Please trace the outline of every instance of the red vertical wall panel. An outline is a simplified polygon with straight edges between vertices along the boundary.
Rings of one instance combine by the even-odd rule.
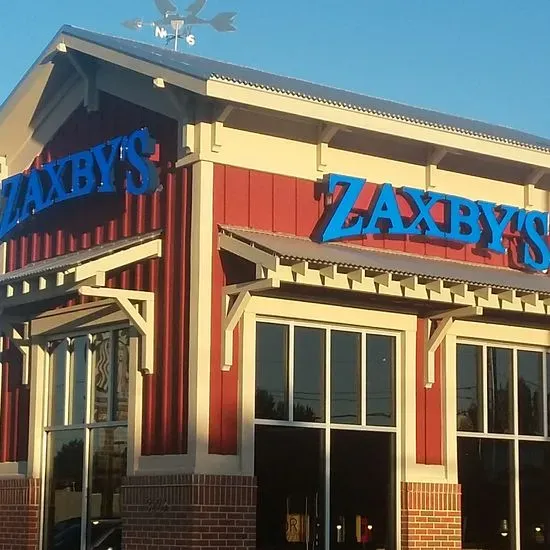
[[[416,443],[417,463],[421,464],[440,465],[442,461],[442,418],[441,365],[441,352],[439,348],[435,355],[435,382],[430,389],[425,388],[425,319],[418,319],[417,326],[416,371]]]
[[[45,211],[20,229],[25,232],[9,240],[7,250],[8,270],[13,270],[35,261],[119,239],[159,229],[163,230],[163,258],[133,266],[109,277],[108,285],[156,291],[156,327],[155,374],[144,377],[142,454],[176,454],[185,452],[187,444],[188,306],[189,293],[188,276],[190,249],[190,168],[172,170],[176,154],[177,127],[176,122],[103,93],[99,113],[88,114],[82,107],[74,112],[36,160],[35,165],[93,146],[117,135],[126,134],[146,125],[159,144],[158,164],[161,181],[161,187],[149,197],[138,197],[123,193],[115,195],[88,198]],[[0,420],[0,462],[26,459],[28,439],[28,389],[21,386],[21,367],[17,354],[10,350],[4,363]],[[76,304],[76,298],[67,302]]]

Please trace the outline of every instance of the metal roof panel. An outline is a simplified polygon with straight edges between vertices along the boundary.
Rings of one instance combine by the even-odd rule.
[[[550,139],[502,126],[425,109],[314,83],[294,78],[274,74],[251,68],[214,60],[171,50],[136,41],[90,31],[72,26],[64,26],[61,30],[62,34],[75,37],[119,52],[140,60],[153,63],[202,80],[224,80],[301,97],[329,104],[403,120],[418,124],[436,127],[469,135],[474,135],[488,139],[507,142],[532,148],[550,151]]]

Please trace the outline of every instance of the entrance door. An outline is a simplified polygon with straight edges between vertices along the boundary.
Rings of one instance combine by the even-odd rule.
[[[121,515],[120,490],[122,477],[126,474],[129,364],[129,330],[124,328],[53,339],[48,343],[47,366],[48,399],[46,425],[46,446],[45,469],[44,550],[121,550]]]

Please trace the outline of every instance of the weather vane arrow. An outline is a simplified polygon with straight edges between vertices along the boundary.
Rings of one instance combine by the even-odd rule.
[[[178,51],[178,39],[184,39],[189,46],[193,46],[196,42],[196,38],[192,31],[194,26],[201,25],[209,25],[219,32],[231,32],[236,30],[234,23],[236,12],[222,12],[209,19],[198,17],[208,0],[196,0],[185,9],[183,13],[178,13],[178,7],[170,0],[154,0],[157,9],[161,16],[159,19],[147,22],[140,18],[131,19],[121,23],[127,28],[133,30],[140,30],[145,27],[153,28],[155,36],[166,40],[166,44],[174,41],[174,49]]]

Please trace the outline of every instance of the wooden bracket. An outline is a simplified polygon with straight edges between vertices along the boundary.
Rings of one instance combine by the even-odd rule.
[[[211,150],[216,153],[220,152],[223,142],[223,135],[224,125],[227,119],[231,113],[234,109],[234,107],[230,105],[222,105],[219,109],[217,114],[212,124],[211,137]]]
[[[227,286],[223,290],[223,314],[222,337],[222,371],[229,371],[233,364],[233,340],[234,330],[240,321],[252,296],[251,292],[257,292],[281,287],[278,279],[271,278],[252,282]]]
[[[84,64],[77,54],[69,50],[66,54],[71,63],[81,77],[85,85],[84,94],[84,105],[89,113],[92,112],[97,112],[99,109],[99,96],[96,79],[97,69],[94,63],[89,62]]]
[[[155,296],[154,292],[150,292],[108,288],[99,288],[88,286],[83,286],[78,289],[80,295],[104,298],[110,298],[114,299],[122,310],[124,311],[143,339],[143,353],[140,370],[144,374],[152,374],[154,371],[154,351],[155,329],[154,321],[155,317]],[[137,302],[142,305],[140,308],[132,302]]]
[[[340,127],[333,125],[323,125],[320,127],[317,146],[317,171],[321,172],[325,172],[327,168],[327,156],[329,143],[341,129]]]
[[[27,386],[29,383],[29,367],[31,343],[29,326],[29,322],[22,323],[23,329],[22,333],[17,330],[9,318],[4,317],[3,313],[0,313],[0,330],[15,346],[22,353],[22,385]]]
[[[436,187],[434,180],[434,176],[438,166],[449,151],[446,148],[436,147],[431,152],[428,157],[426,165],[426,191]]]
[[[478,306],[471,306],[443,312],[430,317],[426,320],[425,351],[425,388],[431,388],[435,382],[435,353],[452,327],[454,322],[458,318],[464,318],[478,316],[483,314],[483,308]],[[438,322],[436,328],[432,331],[434,322]]]

